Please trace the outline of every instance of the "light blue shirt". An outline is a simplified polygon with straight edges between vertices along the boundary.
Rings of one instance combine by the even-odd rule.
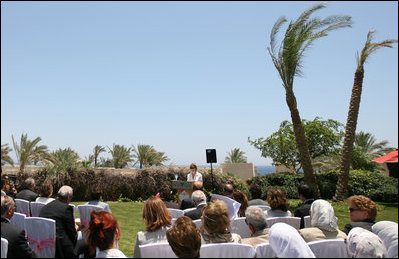
[[[110,209],[108,204],[100,201],[98,200],[94,200],[87,202],[86,205],[94,205],[103,207],[104,210],[108,212],[112,213]]]

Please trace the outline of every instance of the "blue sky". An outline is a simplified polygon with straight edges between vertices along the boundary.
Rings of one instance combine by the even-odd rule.
[[[269,45],[271,28],[281,15],[292,21],[316,1],[290,2],[84,2],[13,2],[1,1],[1,143],[12,147],[11,136],[19,140],[22,133],[27,133],[30,139],[40,136],[51,151],[69,147],[77,151],[81,158],[89,157],[95,145],[103,146],[148,144],[165,153],[171,159],[165,164],[184,165],[194,162],[201,165],[206,164],[205,148],[216,148],[218,163],[223,161],[228,152],[234,148],[240,148],[254,165],[270,165],[272,159],[261,157],[261,152],[249,144],[247,140],[268,136],[279,129],[280,122],[291,119],[281,81],[266,49]],[[345,125],[356,66],[355,54],[363,48],[368,30],[376,30],[374,41],[398,38],[398,2],[365,1],[361,2],[328,2],[327,7],[315,13],[317,17],[324,18],[330,15],[351,15],[353,20],[352,28],[339,29],[316,41],[306,54],[303,64],[303,77],[295,79],[294,90],[302,119],[311,120],[318,116],[324,119],[336,119]],[[366,63],[362,97],[357,129],[372,133],[379,141],[388,140],[390,146],[398,147],[398,47],[396,43],[393,49],[383,48],[373,54]]]

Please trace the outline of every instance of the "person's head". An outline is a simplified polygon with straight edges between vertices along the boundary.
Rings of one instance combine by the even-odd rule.
[[[53,186],[51,181],[49,180],[47,180],[41,185],[39,189],[39,193],[40,197],[51,197],[53,194]]]
[[[225,202],[220,200],[212,200],[205,206],[203,210],[202,221],[202,227],[205,232],[210,236],[214,236],[220,234],[224,234],[228,233],[228,229],[231,223],[227,206]]]
[[[261,199],[262,195],[262,191],[258,184],[252,184],[249,189],[250,195],[251,195],[251,199]]]
[[[100,200],[102,195],[102,188],[100,186],[96,185],[94,185],[91,189],[91,195],[90,195],[92,200]]]
[[[244,217],[245,215],[245,210],[247,209],[248,205],[248,200],[245,194],[242,192],[238,190],[235,190],[232,195],[232,199],[233,199],[240,203],[241,205],[238,213],[240,217]]]
[[[35,189],[35,180],[31,177],[27,177],[29,178],[25,179],[23,186],[24,189],[28,189],[32,191]]]
[[[170,213],[164,203],[160,198],[156,197],[150,197],[145,201],[143,209],[143,219],[146,226],[146,230],[150,232],[154,231],[161,227],[164,227],[170,224],[171,222],[172,217],[171,217]]]
[[[346,242],[347,246],[347,250],[350,257],[355,258],[386,258],[388,254],[386,248],[381,240],[378,236],[371,232],[363,228],[357,227],[352,228],[348,234]]]
[[[199,190],[197,190],[192,193],[192,197],[191,198],[195,206],[197,206],[201,203],[206,203],[206,198],[207,200],[205,193]]]
[[[70,203],[73,197],[73,191],[72,187],[65,185],[61,187],[58,192],[57,195],[58,200],[59,200],[68,204]]]
[[[197,167],[195,163],[192,163],[190,166],[190,172],[193,174],[195,174],[197,170]]]
[[[267,200],[272,210],[279,209],[283,211],[287,211],[289,207],[289,202],[285,194],[281,189],[277,188],[270,188],[267,193]]]
[[[1,179],[1,190],[5,192],[6,193],[8,193],[10,189],[9,180],[8,180],[3,177]]]
[[[162,200],[166,201],[170,201],[174,199],[173,198],[172,192],[169,186],[167,185],[165,185],[161,187],[160,192],[160,196],[159,196]]]
[[[337,217],[334,214],[334,210],[332,206],[328,201],[320,199],[318,199],[312,203],[310,210],[311,224],[312,227],[317,227],[320,229],[330,232],[336,232],[338,229],[337,221]]]
[[[202,190],[203,188],[203,182],[199,181],[195,181],[193,185],[193,190]]]
[[[91,217],[90,222],[88,227],[85,231],[87,234],[86,241],[89,246],[91,254],[94,254],[97,246],[101,250],[106,250],[111,248],[116,247],[116,242],[120,237],[120,229],[118,223],[116,219],[110,212],[104,211],[91,211]]]
[[[297,187],[298,191],[299,197],[302,201],[313,198],[313,193],[311,188],[306,184],[301,184]]]
[[[246,221],[250,230],[252,236],[256,231],[264,230],[266,227],[267,229],[267,224],[265,214],[264,214],[262,209],[256,206],[250,206],[246,209],[245,213]]]
[[[11,219],[14,214],[15,208],[15,203],[13,199],[9,196],[5,195],[7,196],[1,196],[1,217],[4,218]]]
[[[166,233],[167,238],[168,242],[176,256],[179,258],[200,258],[201,236],[200,231],[190,218],[186,216],[180,216],[175,222],[172,228],[168,229]]]
[[[361,195],[356,195],[358,196],[352,196],[348,198],[350,218],[353,222],[368,220],[375,220],[377,214],[377,210],[376,205],[371,199],[365,196]]]
[[[231,197],[234,191],[233,187],[232,185],[228,183],[229,184],[225,184],[223,188],[223,195],[226,196]]]

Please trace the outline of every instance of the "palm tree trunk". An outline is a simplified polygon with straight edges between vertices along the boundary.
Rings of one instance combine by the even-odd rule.
[[[286,101],[288,106],[290,110],[297,146],[299,152],[301,164],[304,171],[304,179],[307,184],[312,188],[316,198],[320,197],[320,193],[317,182],[315,173],[314,173],[312,165],[311,160],[304,129],[297,107],[297,103],[294,94],[290,91],[286,91]]]
[[[352,89],[352,93],[351,97],[349,110],[347,119],[345,136],[343,146],[340,168],[340,172],[339,177],[337,184],[335,196],[333,197],[333,201],[343,201],[347,197],[348,193],[348,185],[350,165],[352,161],[353,148],[353,144],[355,140],[358,115],[361,98],[362,86],[364,74],[363,66],[359,66],[355,73],[354,84]]]

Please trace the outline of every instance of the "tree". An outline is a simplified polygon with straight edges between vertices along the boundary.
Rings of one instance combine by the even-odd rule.
[[[126,167],[129,162],[133,160],[132,159],[130,152],[131,152],[131,148],[126,148],[125,146],[121,145],[117,145],[113,144],[113,148],[111,150],[108,146],[109,152],[110,153],[111,153],[113,165],[114,168],[122,168]]]
[[[246,153],[242,151],[238,148],[234,148],[229,152],[227,152],[228,156],[226,156],[225,161],[225,163],[247,163],[247,158],[243,155]]]
[[[395,149],[392,147],[386,147],[388,143],[387,139],[379,142],[377,142],[376,138],[370,133],[366,133],[362,131],[361,131],[357,133],[356,134],[354,143],[355,147],[363,148],[365,152],[371,154],[373,157],[373,159],[384,155],[389,152],[393,151]]]
[[[67,179],[69,176],[68,172],[70,172],[82,167],[79,156],[75,151],[68,147],[69,148],[63,149],[59,149],[51,153],[49,158],[47,161],[47,165],[49,168],[49,174],[59,180],[62,178]]]
[[[1,165],[5,165],[3,164],[8,163],[12,165],[14,164],[13,160],[9,155],[9,154],[12,150],[9,146],[8,148],[8,144],[4,144],[2,145],[1,146]]]
[[[140,169],[144,167],[142,166],[149,167],[155,165],[157,166],[162,165],[163,162],[169,160],[168,156],[164,156],[164,152],[160,152],[156,151],[154,147],[150,145],[146,145],[138,144],[137,147],[133,146],[132,145],[133,153],[133,158],[137,161],[133,164],[135,165],[139,162]]]
[[[369,31],[365,45],[360,55],[357,53],[356,57],[357,63],[352,91],[347,119],[345,135],[341,159],[339,176],[337,184],[336,192],[333,198],[334,201],[342,201],[347,197],[348,187],[349,173],[353,151],[354,145],[357,122],[360,104],[364,73],[364,64],[369,56],[377,50],[383,47],[387,47],[392,48],[392,44],[397,42],[397,40],[390,39],[377,43],[372,43],[374,31]]]
[[[306,50],[316,39],[327,36],[327,32],[337,29],[351,26],[351,16],[330,16],[324,19],[314,18],[310,19],[310,16],[316,11],[325,7],[325,3],[320,3],[311,7],[300,15],[296,21],[289,24],[277,53],[276,44],[276,36],[282,25],[287,21],[284,17],[280,17],[273,26],[270,37],[270,47],[267,48],[274,64],[282,80],[286,95],[286,102],[289,108],[293,125],[294,132],[296,143],[299,153],[300,160],[304,171],[304,178],[306,183],[314,189],[316,196],[320,197],[320,193],[318,187],[315,174],[312,165],[307,141],[302,123],[297,106],[296,98],[293,89],[293,84],[295,76],[301,76],[302,59]]]
[[[99,154],[106,151],[107,150],[103,147],[99,145],[96,145],[94,148],[94,152],[93,156],[94,162],[94,167],[97,167],[98,158]]]
[[[279,130],[267,138],[260,138],[253,141],[248,138],[248,142],[256,148],[262,151],[262,157],[271,157],[275,163],[280,163],[284,165],[288,168],[293,168],[298,172],[302,167],[300,156],[297,146],[293,126],[294,125],[285,119],[280,125]],[[324,121],[317,117],[313,121],[302,120],[306,138],[309,144],[309,153],[312,159],[334,153],[341,143],[343,136],[343,125],[337,121],[331,119]]]

